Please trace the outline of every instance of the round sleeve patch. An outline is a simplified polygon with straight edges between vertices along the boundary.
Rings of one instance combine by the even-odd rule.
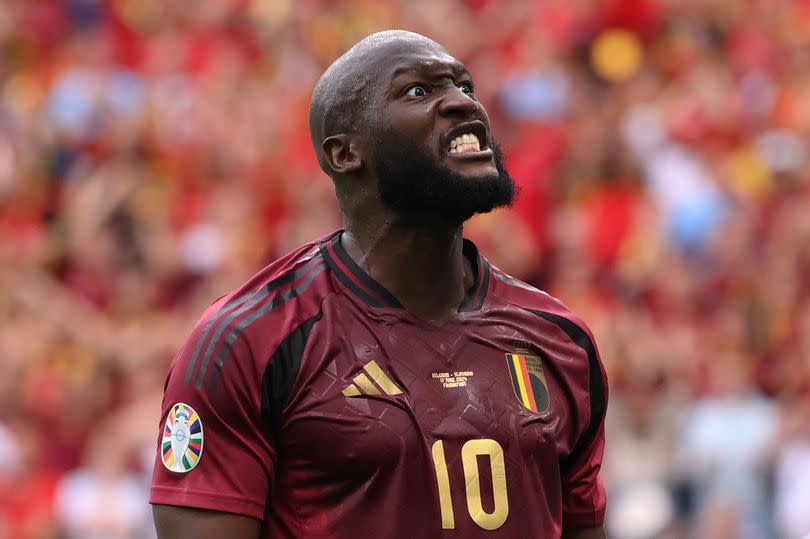
[[[202,456],[204,438],[202,421],[196,411],[190,406],[184,403],[176,403],[171,409],[168,414],[163,432],[161,446],[161,459],[164,465],[168,470],[179,473],[187,473],[197,466]]]

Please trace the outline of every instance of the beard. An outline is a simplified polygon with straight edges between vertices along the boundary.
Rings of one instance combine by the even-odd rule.
[[[466,176],[438,163],[435,157],[428,152],[426,147],[413,140],[389,142],[378,141],[373,147],[372,159],[378,178],[378,187],[381,199],[385,207],[401,216],[426,216],[437,217],[453,222],[463,222],[478,213],[487,213],[498,207],[511,206],[516,195],[516,185],[504,165],[503,152],[495,140],[490,137],[487,144],[493,151],[496,174],[474,177]]]

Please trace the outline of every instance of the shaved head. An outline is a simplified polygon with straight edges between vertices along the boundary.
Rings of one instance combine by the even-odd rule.
[[[323,141],[330,136],[342,133],[358,133],[363,130],[364,114],[370,109],[370,92],[379,82],[380,69],[389,62],[392,55],[417,49],[422,50],[430,50],[449,55],[445,48],[436,42],[417,33],[401,30],[390,30],[373,34],[363,39],[332,63],[319,80],[314,90],[309,111],[309,123],[311,140],[322,169],[332,177],[333,173],[326,160],[322,147]]]
[[[437,216],[444,220],[461,223],[476,213],[487,212],[498,206],[509,205],[514,198],[515,186],[504,166],[502,154],[491,133],[488,116],[475,94],[472,77],[464,65],[435,41],[413,32],[394,30],[372,34],[358,42],[327,69],[314,89],[309,114],[310,135],[321,169],[333,179],[339,204],[348,222],[356,222],[377,209],[401,216]]]

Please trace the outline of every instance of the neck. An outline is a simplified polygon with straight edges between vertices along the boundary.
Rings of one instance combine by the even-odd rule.
[[[430,323],[441,324],[455,314],[463,300],[467,289],[472,286],[472,268],[462,254],[463,241],[462,224],[453,224],[430,218],[420,218],[418,223],[405,219],[387,220],[382,226],[349,226],[342,239],[344,246],[351,257],[373,278],[393,294],[411,314]]]

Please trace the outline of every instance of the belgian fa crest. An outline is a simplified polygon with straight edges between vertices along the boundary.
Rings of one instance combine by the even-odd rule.
[[[530,355],[528,349],[519,348],[513,353],[506,353],[506,361],[516,397],[528,411],[542,414],[549,410],[550,403],[550,397],[541,360],[538,356]]]

